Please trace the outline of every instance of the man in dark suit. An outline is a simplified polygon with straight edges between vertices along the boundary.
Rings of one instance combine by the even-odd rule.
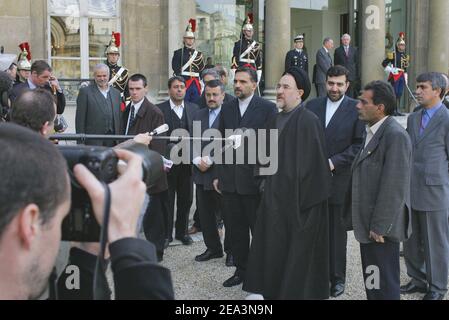
[[[410,115],[408,119],[408,132],[411,138],[413,149],[412,174],[411,179],[412,236],[404,245],[404,255],[408,274],[413,280],[400,289],[403,294],[419,292],[426,293],[423,300],[443,300],[447,291],[449,264],[449,176],[448,168],[449,164],[449,111],[443,106],[442,101],[446,88],[446,81],[440,73],[426,73],[418,76],[416,95],[422,109]]]
[[[366,292],[368,300],[400,300],[400,262],[399,251],[400,243],[408,239],[411,233],[410,212],[410,178],[412,150],[411,142],[405,130],[392,116],[395,110],[396,99],[393,89],[387,82],[377,81],[369,84],[365,87],[358,105],[360,119],[367,123],[367,134],[363,149],[357,156],[352,167],[352,189],[350,205],[352,212],[352,218],[355,237],[360,243],[363,273]]]
[[[348,190],[350,182],[350,169],[353,162],[362,145],[364,134],[364,123],[358,119],[357,101],[344,95],[349,85],[348,77],[349,71],[343,66],[334,66],[329,69],[327,75],[327,87],[328,93],[326,98],[319,98],[309,101],[306,107],[317,115],[325,131],[326,143],[330,169],[333,173],[331,195],[329,202],[330,254],[330,277],[331,285],[330,296],[337,297],[344,293],[346,277],[346,260],[347,238],[346,228],[343,223],[345,194]]]
[[[37,88],[42,88],[50,92],[54,97],[57,107],[57,114],[62,115],[65,109],[66,101],[65,96],[62,89],[59,84],[57,78],[52,75],[52,68],[48,64],[48,63],[42,60],[38,60],[33,63],[31,67],[31,74],[28,80],[23,83],[14,86],[11,92],[10,96],[11,102],[14,102],[19,95],[23,92],[27,90],[33,90]]]
[[[135,74],[128,79],[128,89],[130,94],[131,102],[124,115],[123,120],[124,133],[127,135],[134,135],[151,132],[165,123],[163,115],[159,108],[154,105],[145,97],[148,91],[146,77],[140,74]],[[143,227],[146,238],[156,246],[158,260],[161,261],[163,257],[166,235],[166,223],[168,215],[168,184],[165,172],[160,179],[146,191],[150,197],[150,202],[143,220]],[[156,140],[151,142],[149,148],[164,156],[166,143],[161,140]]]
[[[221,156],[212,154],[203,154],[204,149],[211,143],[203,142],[200,144],[194,144],[193,155],[193,179],[196,185],[196,190],[198,197],[199,212],[204,239],[207,249],[203,254],[196,256],[195,261],[202,262],[223,257],[223,249],[217,227],[216,215],[220,205],[220,194],[215,191],[213,185],[214,176],[213,167],[214,165],[213,156]],[[219,125],[220,115],[225,95],[223,84],[218,80],[212,80],[206,83],[205,92],[205,96],[207,100],[207,108],[199,110],[194,117],[194,125],[201,125],[201,137],[208,129],[218,129]]]
[[[187,233],[191,234],[195,234],[201,231],[201,225],[199,216],[198,195],[197,193],[196,198],[196,204],[197,202],[196,210],[193,217],[194,223]],[[220,80],[220,76],[217,70],[213,69],[205,69],[202,73],[203,84],[206,84],[213,80]],[[201,95],[194,103],[201,109],[208,108],[207,100],[205,96],[205,91],[203,91]],[[233,97],[225,92],[225,98],[223,103],[229,102]]]
[[[214,181],[214,186],[217,192],[223,192],[223,208],[224,214],[230,222],[227,232],[231,238],[231,249],[237,268],[235,274],[223,283],[226,288],[241,284],[245,277],[250,241],[249,233],[254,231],[256,219],[256,212],[260,199],[258,184],[254,175],[255,166],[248,164],[226,164],[218,167],[218,179]],[[257,87],[257,72],[248,66],[236,70],[234,82],[234,91],[237,98],[223,106],[220,121],[220,128],[223,137],[230,134],[224,130],[235,130],[244,128],[257,130],[265,128],[268,120],[277,113],[276,105],[272,103],[254,95]],[[245,142],[245,158],[248,159],[248,146]]]
[[[355,47],[351,46],[351,36],[348,34],[344,34],[341,39],[342,45],[335,50],[334,57],[334,64],[344,66],[349,72],[348,81],[349,79],[350,84],[348,89],[346,95],[352,98],[357,98],[358,95],[357,90],[359,75],[359,62],[358,51]]]
[[[213,69],[205,69],[202,73],[202,79],[205,85],[210,81],[215,80],[221,80],[221,78],[217,70]],[[205,97],[205,91],[203,91],[201,95],[195,102],[196,105],[201,109],[208,108],[207,100]],[[225,97],[223,103],[225,104],[233,99],[234,97],[226,93],[225,92]]]
[[[323,42],[323,48],[319,49],[316,55],[316,69],[315,82],[318,91],[317,94],[318,97],[325,97],[327,94],[326,80],[327,76],[327,71],[332,67],[333,63],[332,58],[330,54],[330,50],[334,48],[334,41],[330,38],[325,38]]]
[[[192,169],[190,163],[183,162],[174,165],[168,173],[169,195],[169,212],[167,228],[167,238],[169,243],[173,241],[172,235],[173,229],[175,196],[177,199],[177,211],[175,229],[175,238],[180,241],[185,245],[189,245],[193,243],[192,239],[187,234],[188,223],[193,194]],[[185,101],[186,89],[184,78],[176,76],[169,79],[168,84],[170,99],[162,104],[157,105],[163,113],[166,124],[168,124],[170,129],[167,135],[172,135],[173,131],[183,130],[191,136],[193,132],[193,119],[194,115],[198,109],[197,105]],[[166,158],[173,160],[179,156],[175,147],[176,143],[169,142],[166,147]],[[186,155],[179,155],[182,157]]]
[[[84,134],[116,135],[121,133],[121,109],[120,111],[121,99],[120,92],[116,89],[109,86],[109,67],[104,64],[98,64],[94,69],[94,82],[88,86],[80,89],[77,101],[77,107],[75,120],[76,124],[76,132]],[[116,142],[91,140],[85,144],[112,147]]]

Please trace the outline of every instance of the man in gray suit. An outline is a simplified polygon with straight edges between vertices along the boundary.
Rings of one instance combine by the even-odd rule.
[[[94,69],[94,82],[87,87],[81,88],[77,100],[77,106],[75,122],[76,122],[76,133],[110,135],[120,134],[121,130],[121,112],[120,108],[121,102],[120,92],[116,89],[109,86],[109,67],[104,64],[97,64]],[[111,147],[116,144],[112,141],[106,141],[90,140],[85,144]]]
[[[334,41],[330,38],[325,38],[323,44],[323,48],[319,49],[316,55],[316,70],[315,81],[317,92],[318,97],[327,97],[327,86],[326,88],[327,74],[328,70],[332,67],[333,63],[332,58],[330,54],[330,50],[334,48]]]
[[[355,237],[360,243],[363,273],[366,292],[368,300],[400,300],[400,262],[399,251],[400,243],[408,238],[411,232],[410,217],[410,172],[412,152],[412,146],[407,133],[396,120],[391,117],[395,111],[396,100],[393,88],[388,83],[381,81],[376,81],[367,85],[358,100],[359,118],[367,123],[367,134],[363,148],[356,158],[352,167],[352,187],[351,200],[352,218]]]
[[[413,146],[413,157],[411,183],[412,215],[412,225],[413,233],[409,241],[404,244],[404,253],[408,274],[413,280],[401,288],[403,295],[418,292],[426,293],[423,300],[442,300],[447,291],[449,264],[449,171],[449,111],[443,106],[442,101],[445,93],[446,81],[440,73],[426,73],[418,76],[416,95],[422,109],[412,114],[408,119],[408,130]]]

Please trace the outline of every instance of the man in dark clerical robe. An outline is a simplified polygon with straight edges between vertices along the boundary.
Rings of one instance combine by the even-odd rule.
[[[248,268],[243,290],[261,295],[268,299],[302,300],[327,299],[329,295],[329,235],[327,203],[329,195],[331,173],[326,155],[324,133],[317,117],[301,105],[310,93],[310,82],[306,73],[298,68],[291,68],[282,77],[277,87],[277,99],[278,107],[283,110],[271,121],[269,129],[279,129],[279,140],[269,142],[278,144],[279,164],[277,173],[266,178],[264,191],[260,207],[249,259]]]

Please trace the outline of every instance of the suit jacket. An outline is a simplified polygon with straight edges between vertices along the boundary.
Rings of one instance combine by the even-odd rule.
[[[81,88],[77,100],[77,107],[75,120],[77,133],[92,134],[118,134],[122,133],[122,124],[121,119],[122,115],[120,110],[121,100],[120,92],[111,86],[107,100],[102,94],[95,83],[93,83],[87,87]],[[106,145],[101,141],[89,141],[85,144],[98,145]],[[113,124],[113,132],[109,132],[112,126]]]
[[[422,112],[416,112],[410,115],[408,119],[408,130],[413,146],[413,156],[411,185],[412,209],[419,211],[437,211],[444,210],[449,208],[449,174],[448,170],[449,164],[449,111],[443,106],[432,118],[421,136],[420,131],[422,116]]]
[[[358,68],[359,70],[358,62],[359,64],[358,50],[350,45],[349,48],[349,53],[347,57],[343,46],[339,46],[336,50],[334,54],[334,64],[343,66],[347,68],[349,72],[349,76],[348,80],[352,82],[356,81],[359,77],[359,73]]]
[[[194,102],[200,109],[207,108],[207,102],[205,97],[205,93],[203,91],[203,94]],[[235,98],[231,95],[227,93],[225,93],[225,97],[223,103],[224,104],[226,104]]]
[[[51,93],[55,100],[55,102],[57,106],[57,114],[63,114],[64,110],[65,110],[66,102],[65,96],[63,92],[58,92],[54,96],[53,91],[50,85],[45,85],[43,88]],[[28,81],[26,81],[26,82],[15,85],[11,91],[10,97],[11,101],[12,102],[13,102],[25,91],[30,89]]]
[[[277,114],[278,110],[275,104],[254,95],[242,119],[240,115],[239,102],[237,98],[222,107],[220,122],[220,130],[223,136],[227,138],[225,130],[234,130],[243,128],[256,130],[261,129],[265,129],[270,118]],[[259,189],[257,181],[255,177],[255,165],[245,164],[239,165],[225,165],[217,166],[217,173],[219,180],[219,187],[223,192],[236,193],[243,195],[254,195],[259,193]],[[245,147],[247,152],[248,148],[246,143]]]
[[[332,58],[329,52],[328,54],[323,46],[317,53],[316,56],[316,63],[317,67],[316,74],[316,79],[315,83],[318,84],[326,84],[327,72],[333,65]]]
[[[360,151],[356,158],[352,167],[352,186],[351,203],[353,227],[356,239],[361,243],[373,243],[369,236],[370,230],[394,242],[401,242],[407,240],[411,234],[410,175],[412,152],[412,147],[410,139],[406,132],[394,118],[388,117],[376,133],[366,148]]]
[[[214,165],[206,172],[201,172],[194,164],[193,169],[193,180],[195,184],[203,186],[205,190],[214,190],[213,181],[216,177]],[[194,122],[201,122],[201,137],[207,129],[219,129],[220,118],[222,110],[216,118],[211,128],[209,125],[209,108],[205,108],[197,111],[194,117]],[[197,157],[201,157],[204,155],[202,153],[205,147],[212,143],[209,142],[201,142],[201,147],[198,151],[197,148],[193,148],[193,153],[192,158],[194,159]],[[210,156],[211,158],[215,155],[211,154]]]
[[[157,128],[165,123],[163,114],[162,114],[161,110],[154,105],[145,97],[144,100],[139,110],[135,116],[134,124],[128,129],[128,135],[135,135],[154,131]],[[148,190],[149,194],[156,194],[168,190],[166,174],[164,173],[162,177]],[[153,140],[148,148],[157,152],[163,156],[165,155],[166,142],[162,140]],[[125,134],[130,111],[131,103],[123,115],[123,134]]]
[[[365,132],[365,126],[363,122],[358,119],[357,101],[346,96],[326,129],[325,127],[326,115],[327,97],[310,100],[305,107],[317,115],[325,132],[327,156],[332,162],[335,168],[332,179],[332,191],[329,203],[343,205],[345,200],[345,194],[349,191],[352,164],[363,143]]]
[[[168,100],[160,104],[157,104],[157,106],[162,112],[164,116],[165,122],[170,128],[166,135],[170,136],[172,133],[174,125],[172,121],[172,117],[170,101]],[[193,119],[195,114],[199,108],[196,104],[191,103],[184,101],[185,112],[187,120],[188,128],[191,137],[193,133]],[[171,150],[177,143],[168,142],[166,146],[166,150],[165,157],[169,160]]]

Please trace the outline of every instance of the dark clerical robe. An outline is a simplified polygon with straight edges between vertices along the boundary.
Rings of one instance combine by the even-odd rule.
[[[282,299],[291,300],[302,299],[309,300],[329,298],[329,240],[327,202],[329,195],[331,173],[326,155],[323,129],[317,117],[303,107],[299,107],[287,116],[281,113],[271,121],[270,129],[281,129],[278,142],[279,154],[279,171],[266,179],[264,192],[258,213],[256,227],[250,252],[249,263],[243,288],[246,291],[263,295],[267,299]]]

